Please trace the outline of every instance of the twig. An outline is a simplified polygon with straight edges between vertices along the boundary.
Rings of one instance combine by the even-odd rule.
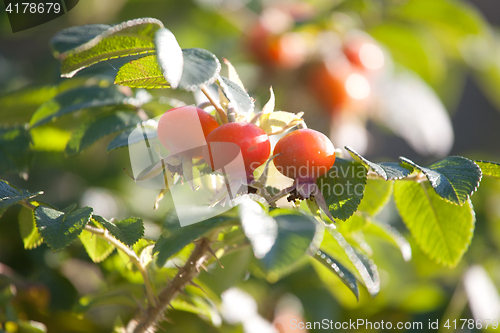
[[[221,119],[224,124],[228,122],[228,119],[226,114],[220,103],[216,101],[210,93],[205,85],[201,85],[200,90],[203,92],[210,102],[215,108],[219,115]]]
[[[137,108],[136,111],[136,113],[138,116],[142,121],[146,121],[149,120],[149,116],[147,114],[144,110],[145,109],[140,108]]]
[[[85,230],[105,240],[126,254],[130,259],[132,263],[136,266],[138,270],[141,274],[143,278],[146,289],[147,296],[150,306],[156,306],[157,301],[151,284],[147,270],[141,263],[139,258],[135,252],[127,246],[116,239],[116,238],[109,234],[109,231],[105,229],[101,229],[86,225]]]
[[[25,207],[31,210],[33,210],[37,207],[35,206],[26,200],[24,200],[18,203]]]
[[[227,113],[228,121],[229,123],[237,121],[236,120],[236,113],[234,108],[230,102],[227,106]]]
[[[158,297],[158,305],[156,306],[149,305],[145,312],[140,314],[136,319],[131,321],[128,326],[127,332],[132,333],[143,333],[150,332],[153,327],[161,320],[166,309],[174,298],[180,292],[189,284],[193,283],[192,281],[199,273],[204,261],[208,259],[210,255],[210,242],[208,238],[204,238],[197,242],[196,241],[196,246],[185,265],[177,273],[173,279],[160,293]]]

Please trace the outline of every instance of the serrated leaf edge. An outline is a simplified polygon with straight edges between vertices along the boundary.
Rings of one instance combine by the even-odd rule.
[[[454,156],[449,156],[444,159],[453,157],[463,159],[468,161],[472,163],[476,168],[479,172],[479,178],[472,191],[467,196],[464,202],[460,203],[456,190],[452,183],[448,179],[448,178],[438,171],[427,167],[423,167],[419,165],[407,158],[403,157],[398,157],[403,163],[407,164],[420,171],[425,175],[426,179],[430,182],[432,187],[436,193],[445,201],[456,205],[461,206],[469,200],[472,194],[476,192],[480,184],[483,175],[482,170],[479,165],[478,165],[472,160],[462,156],[452,155]],[[430,170],[439,173],[448,180],[452,188],[456,198],[457,202],[448,199],[440,195],[436,190],[437,184],[433,183],[428,174],[425,170]]]

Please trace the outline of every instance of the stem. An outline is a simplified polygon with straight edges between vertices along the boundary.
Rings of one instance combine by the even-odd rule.
[[[21,205],[31,210],[33,210],[37,207],[35,206],[26,200],[24,200],[18,203],[22,204]]]
[[[227,107],[228,111],[227,112],[228,121],[229,123],[237,121],[236,120],[236,113],[234,108],[230,103]]]
[[[173,280],[161,291],[158,297],[158,306],[149,305],[148,308],[135,319],[130,322],[127,329],[127,332],[132,333],[142,333],[151,332],[154,326],[163,318],[163,314],[170,303],[176,296],[180,292],[198,276],[200,268],[210,255],[210,242],[208,238],[203,238],[195,244],[196,245],[187,262],[182,268],[180,268]]]
[[[146,121],[149,120],[149,117],[145,111],[141,108],[137,108],[136,113],[138,116],[142,121]]]
[[[151,306],[156,306],[157,301],[151,284],[147,270],[142,264],[136,253],[131,249],[116,239],[116,238],[109,234],[109,231],[105,229],[101,229],[86,225],[85,230],[107,241],[118,249],[125,253],[136,267],[141,274],[143,278],[146,289],[147,297],[149,302]]]
[[[201,85],[200,90],[203,92],[210,102],[215,108],[219,115],[221,119],[224,124],[228,122],[228,119],[226,114],[220,103],[216,101],[210,93],[205,85]]]

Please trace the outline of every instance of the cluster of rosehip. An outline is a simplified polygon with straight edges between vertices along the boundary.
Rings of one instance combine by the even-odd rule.
[[[368,109],[370,101],[373,80],[384,66],[386,58],[379,44],[367,34],[359,30],[343,27],[336,29],[321,29],[312,22],[317,15],[312,7],[301,3],[297,4],[278,7],[271,7],[264,10],[259,18],[250,29],[246,40],[247,48],[256,60],[261,64],[267,67],[290,69],[298,68],[304,66],[307,62],[312,63],[312,68],[307,69],[307,83],[315,97],[327,109],[337,114],[343,111],[356,112],[362,112]],[[335,16],[332,20],[343,21]],[[311,27],[307,28],[307,23],[311,23]],[[299,22],[299,29],[294,29]]]
[[[189,106],[171,109],[161,116],[158,125],[158,137],[162,145],[172,152],[190,151],[188,157],[199,161],[204,160],[214,171],[221,170],[234,159],[235,154],[224,148],[224,144],[232,144],[237,146],[244,163],[246,182],[249,190],[260,194],[266,185],[254,179],[254,170],[268,161],[273,163],[279,172],[288,177],[294,179],[294,184],[290,187],[283,190],[268,201],[274,202],[278,198],[293,192],[294,198],[309,199],[314,199],[321,207],[325,207],[324,199],[316,185],[317,178],[328,172],[335,162],[335,149],[328,137],[317,131],[306,128],[299,128],[283,136],[277,143],[271,157],[271,144],[268,136],[264,130],[252,122],[240,121],[231,122],[220,125],[211,114],[201,109]],[[196,111],[206,144],[202,147],[192,150],[187,149],[199,133],[193,133],[192,116],[194,110]],[[187,126],[187,122],[191,122],[191,127]],[[189,121],[185,120],[191,117]]]

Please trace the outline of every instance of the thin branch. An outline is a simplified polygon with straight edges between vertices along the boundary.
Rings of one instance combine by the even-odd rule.
[[[192,280],[197,277],[204,263],[210,256],[210,242],[208,238],[204,238],[197,242],[196,241],[196,246],[185,265],[177,273],[173,279],[160,293],[158,297],[158,305],[156,306],[149,305],[145,312],[141,313],[136,319],[131,321],[128,326],[127,332],[132,333],[143,333],[150,332],[153,327],[161,320],[166,309],[179,292],[180,292],[189,284],[193,284]]]
[[[109,234],[109,231],[105,229],[101,229],[86,225],[85,230],[105,240],[126,254],[141,274],[143,278],[146,289],[147,297],[149,302],[152,306],[156,306],[157,301],[151,284],[147,270],[141,263],[139,258],[135,252],[130,248],[116,239],[116,238]]]
[[[234,108],[230,102],[229,105],[227,107],[227,112],[228,122],[235,122],[236,120],[236,113]]]
[[[31,210],[33,210],[37,207],[35,206],[26,200],[22,200],[22,201],[18,203],[25,207]]]
[[[226,114],[220,103],[216,101],[208,90],[206,86],[202,85],[199,89],[203,92],[210,102],[215,108],[219,115],[221,119],[224,124],[228,122],[228,119]]]
[[[142,121],[146,121],[150,119],[146,112],[145,112],[143,108],[137,108],[136,111],[136,113],[138,116]]]

